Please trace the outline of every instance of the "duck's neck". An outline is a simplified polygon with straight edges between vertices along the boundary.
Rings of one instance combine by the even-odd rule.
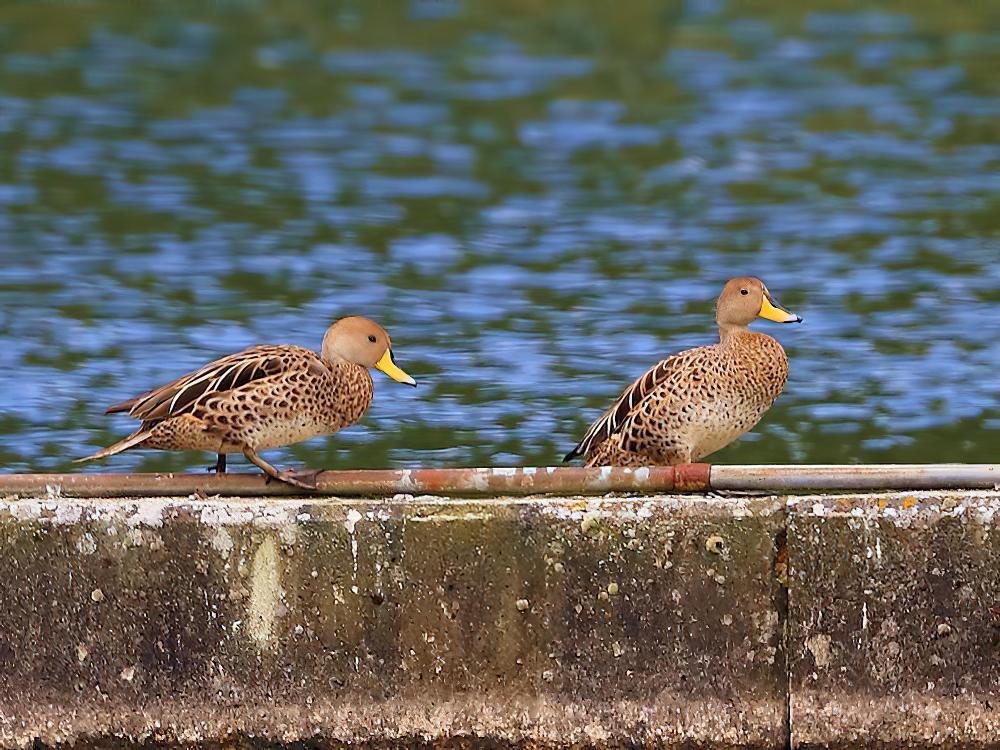
[[[322,360],[331,371],[338,372],[357,370],[362,370],[367,372],[367,368],[361,365],[356,364],[333,352],[325,352],[321,356]]]
[[[332,368],[338,368],[343,365],[347,364],[347,360],[342,357],[331,350],[324,346],[324,347],[320,355],[321,360],[328,366]]]
[[[727,324],[719,323],[720,343],[725,346],[734,344],[744,335],[751,333],[746,325],[741,325]]]

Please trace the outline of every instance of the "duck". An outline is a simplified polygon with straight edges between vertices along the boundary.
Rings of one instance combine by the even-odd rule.
[[[720,337],[718,343],[682,351],[658,362],[632,383],[590,427],[576,446],[565,456],[564,462],[582,456],[586,466],[612,466],[633,467],[694,463],[728,445],[756,425],[781,393],[788,379],[788,357],[779,342],[767,334],[749,330],[748,325],[758,318],[784,324],[802,322],[802,318],[778,304],[761,278],[746,276],[728,280],[716,302],[716,319]]]
[[[300,442],[321,435],[330,435],[360,421],[373,399],[374,385],[368,368],[377,369],[395,381],[415,387],[417,382],[396,364],[387,330],[368,318],[352,316],[335,321],[324,334],[320,352],[293,345],[258,345],[217,359],[191,373],[108,408],[106,414],[125,413],[141,422],[129,436],[83,459],[78,462],[102,459],[131,449],[198,450],[217,452],[218,460],[210,469],[225,474],[227,453],[240,453],[272,479],[305,489],[315,489],[316,471],[280,471],[259,456],[259,451]]]

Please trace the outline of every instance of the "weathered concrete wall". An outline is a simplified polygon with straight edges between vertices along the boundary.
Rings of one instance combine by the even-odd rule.
[[[791,724],[797,747],[1000,747],[1000,515],[997,494],[919,493],[868,499],[804,498],[789,508],[788,551],[791,559],[789,625]]]
[[[111,501],[21,498],[0,502],[0,744],[116,743],[310,743],[380,747],[786,747],[790,735],[803,746],[944,746],[991,747],[1000,735],[1000,549],[996,543],[998,494],[920,495],[881,498],[721,499],[678,497],[481,501],[399,498],[391,501],[158,499]]]

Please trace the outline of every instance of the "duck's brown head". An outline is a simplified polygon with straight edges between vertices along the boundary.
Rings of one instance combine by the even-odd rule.
[[[722,330],[745,327],[758,317],[781,323],[802,322],[802,318],[782,308],[772,296],[763,281],[756,277],[738,277],[727,282],[717,302],[716,321]]]
[[[330,362],[340,359],[369,368],[378,369],[394,380],[416,387],[415,380],[396,365],[393,356],[389,335],[381,326],[369,319],[357,315],[338,320],[328,330],[323,339],[321,356],[324,360]]]

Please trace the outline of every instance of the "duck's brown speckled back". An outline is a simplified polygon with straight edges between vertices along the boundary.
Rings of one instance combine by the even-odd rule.
[[[321,435],[332,434],[359,421],[371,403],[373,395],[373,383],[366,367],[343,361],[325,363],[312,351],[297,347],[256,347],[240,355],[247,356],[270,356],[281,361],[280,371],[251,381],[241,387],[217,393],[211,393],[195,401],[188,412],[150,424],[146,421],[140,429],[150,429],[150,434],[140,447],[170,450],[200,449],[221,452],[241,452],[246,446],[256,451],[295,443]]]
[[[775,339],[764,334],[747,331],[735,335],[725,342],[686,351],[662,361],[649,371],[657,374],[656,383],[609,437],[598,444],[586,455],[586,465],[640,466],[653,464],[671,465],[696,461],[724,447],[756,425],[781,392],[788,378],[788,360],[782,347]]]

